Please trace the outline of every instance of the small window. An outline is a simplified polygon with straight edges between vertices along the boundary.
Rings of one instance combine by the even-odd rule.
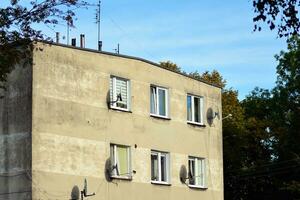
[[[170,180],[169,175],[170,177],[169,160],[169,153],[162,152],[156,151],[151,151],[151,179],[152,183],[156,183],[169,184]]]
[[[132,177],[131,164],[131,158],[130,147],[128,146],[119,145],[111,144],[110,147],[110,152],[111,158],[110,156],[111,162],[111,175],[112,177],[121,178],[126,178],[130,179]]]
[[[191,95],[187,95],[187,121],[189,122],[203,125],[203,97],[195,96]]]
[[[205,159],[201,158],[193,157],[189,157],[189,163],[188,161],[189,169],[189,174],[188,172],[189,180],[189,185],[193,187],[193,186],[196,187],[204,188],[206,187],[205,180],[206,182],[205,164]]]
[[[150,111],[151,115],[153,115],[163,117],[168,117],[168,90],[165,88],[163,88],[155,86],[151,86],[150,89]]]
[[[130,110],[130,82],[129,80],[117,77],[111,77],[110,80],[110,104],[111,108],[114,108],[122,110]]]

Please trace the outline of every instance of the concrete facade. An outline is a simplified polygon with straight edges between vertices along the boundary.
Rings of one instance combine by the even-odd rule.
[[[77,199],[79,191],[83,190],[84,179],[88,180],[88,193],[96,192],[96,195],[85,199],[110,200],[126,199],[137,200],[172,200],[182,199],[191,200],[195,199],[223,200],[222,121],[216,117],[212,124],[208,124],[205,116],[204,121],[205,127],[187,124],[187,93],[204,96],[204,117],[209,108],[219,111],[221,117],[221,89],[162,68],[144,60],[75,48],[71,48],[61,45],[52,45],[39,43],[35,45],[43,50],[34,50],[32,58],[33,64],[25,68],[20,67],[13,71],[9,78],[8,84],[12,86],[8,89],[6,97],[0,100],[0,143],[2,151],[0,153],[0,173],[6,175],[1,177],[0,200],[7,192],[6,199]],[[110,157],[110,143],[126,145],[131,146],[131,161],[132,169],[136,171],[131,180],[109,179],[106,172],[107,164]],[[130,112],[125,112],[109,109],[107,105],[107,98],[109,94],[109,81],[111,75],[125,78],[131,80],[131,107]],[[188,165],[188,155],[206,158],[207,189],[198,189],[192,188],[180,181],[180,167]],[[161,185],[151,184],[151,149],[165,151],[170,153],[170,185]],[[166,87],[169,92],[170,120],[150,117],[150,84]],[[13,173],[25,173],[14,178]],[[24,191],[24,193],[11,194],[15,191]]]

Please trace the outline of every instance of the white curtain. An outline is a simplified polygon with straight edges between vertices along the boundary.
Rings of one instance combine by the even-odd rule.
[[[196,176],[196,185],[204,187],[205,183],[205,163],[204,159],[197,159],[196,172],[197,173]]]
[[[150,109],[152,114],[157,114],[157,98],[156,89],[155,87],[151,87],[151,100],[150,98],[151,107]]]

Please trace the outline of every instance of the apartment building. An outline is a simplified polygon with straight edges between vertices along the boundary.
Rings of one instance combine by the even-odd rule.
[[[196,200],[200,199],[207,200],[223,200],[223,178],[221,88],[160,67],[158,64],[139,58],[58,44],[39,43],[35,44],[30,63],[21,63],[8,77],[8,86],[4,98],[0,99],[0,199],[59,199],[134,200]]]

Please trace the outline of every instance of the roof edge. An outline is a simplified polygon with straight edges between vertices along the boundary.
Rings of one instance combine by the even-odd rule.
[[[204,83],[208,85],[222,89],[222,87],[216,84],[210,83],[208,81],[197,79],[186,74],[168,69],[163,67],[157,63],[150,61],[149,60],[133,56],[126,55],[122,54],[120,54],[104,51],[99,51],[94,49],[77,47],[78,46],[73,46],[64,44],[47,41],[36,40],[35,42],[39,42],[51,45],[59,46],[73,49],[86,51],[96,53],[113,56],[130,59],[141,61],[155,66],[166,70],[183,76],[200,82]]]

